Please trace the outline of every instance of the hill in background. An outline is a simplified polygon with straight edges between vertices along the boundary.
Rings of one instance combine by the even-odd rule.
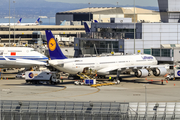
[[[26,18],[37,18],[38,16],[42,16],[55,17],[55,15],[57,12],[61,12],[66,11],[78,9],[85,8],[89,7],[88,3],[86,4],[77,3],[77,4],[66,3],[58,2],[48,2],[44,0],[15,0],[15,3],[12,2],[14,1],[11,1],[10,6],[11,12],[11,16],[21,17]],[[1,18],[9,16],[9,0],[2,0],[0,6],[1,10],[0,12],[0,16]],[[117,7],[116,5],[108,4],[91,4],[90,7]],[[135,6],[137,7],[147,9],[159,11],[157,7],[145,6]],[[130,6],[123,6],[119,5],[119,7],[132,7]]]

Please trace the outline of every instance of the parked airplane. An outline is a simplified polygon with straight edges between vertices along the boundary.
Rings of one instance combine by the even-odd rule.
[[[93,21],[96,23],[98,23],[98,21],[96,20]]]
[[[89,34],[91,31],[87,23],[85,22],[84,21],[84,26],[86,34]]]
[[[75,58],[69,59],[65,56],[64,55],[58,45],[51,31],[50,30],[46,30],[45,33],[46,33],[47,43],[51,60],[48,61],[50,65],[59,70],[63,72],[66,72],[72,74],[77,74],[78,72],[82,72],[84,68],[88,67],[92,69],[97,70],[97,75],[106,76],[104,75],[111,74],[117,74],[117,78],[119,78],[119,72],[123,72],[128,70],[132,70],[135,72],[135,76],[138,77],[146,77],[150,74],[149,71],[152,70],[154,75],[157,76],[161,76],[165,75],[167,70],[166,69],[164,66],[161,66],[157,65],[157,61],[154,56],[148,55],[134,55],[114,56],[99,57],[81,58]]]
[[[36,23],[22,23],[17,25],[31,26],[34,25],[39,25],[40,18],[39,18],[34,22]]]
[[[91,30],[86,22],[84,22],[84,25],[86,34],[90,34]],[[98,21],[96,20],[93,21],[96,23],[98,23]]]
[[[66,21],[65,19],[60,25],[62,26],[65,25]]]
[[[33,48],[23,47],[0,47],[0,68],[19,68],[30,67],[35,66],[46,65],[46,63],[48,59],[47,57],[34,50]]]
[[[10,23],[11,26],[15,25],[19,25],[21,22],[22,18],[21,18],[15,23]],[[9,23],[0,23],[0,25],[7,26],[9,26]]]

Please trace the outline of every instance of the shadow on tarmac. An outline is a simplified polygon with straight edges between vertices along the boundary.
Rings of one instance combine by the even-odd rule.
[[[63,83],[53,84],[55,85],[47,84],[29,84],[25,83],[15,84],[5,84],[3,85],[10,86],[22,86],[20,85],[27,86],[42,86],[55,87],[66,87],[61,85],[75,84],[74,83],[74,81],[63,81]]]
[[[121,76],[120,74],[121,79],[122,77],[121,81],[121,82],[132,83],[136,83],[140,84],[138,83],[145,84],[152,84],[157,85],[166,85],[165,82],[164,80],[163,83],[163,84],[162,83],[161,81],[162,77],[153,77],[155,76],[151,77],[147,77],[147,81],[146,78],[138,78],[134,76],[136,75],[124,75],[124,74]],[[106,80],[108,80],[107,78]]]
[[[167,84],[163,84],[166,82],[162,82],[164,83],[162,84],[161,81],[151,81],[153,82],[149,81],[148,81],[140,79],[135,79],[137,80],[121,80],[121,82],[132,83],[136,83],[140,84],[138,83],[144,84],[148,84],[161,85],[165,85]]]

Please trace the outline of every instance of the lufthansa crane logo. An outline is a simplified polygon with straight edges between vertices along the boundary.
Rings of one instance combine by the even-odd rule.
[[[178,70],[177,75],[180,76],[180,71],[179,72]]]
[[[52,38],[49,40],[49,44],[48,45],[50,50],[53,51],[55,50],[56,46],[56,42],[54,38]]]
[[[33,78],[34,76],[32,72],[30,73],[29,74],[29,78]]]

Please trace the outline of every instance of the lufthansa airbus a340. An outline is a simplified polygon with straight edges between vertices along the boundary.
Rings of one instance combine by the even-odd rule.
[[[79,58],[75,58],[69,59],[65,56],[64,55],[58,45],[51,31],[50,30],[46,30],[45,33],[46,33],[47,43],[51,60],[49,60],[49,64],[55,68],[61,71],[66,72],[72,74],[77,74],[78,72],[82,72],[84,68],[88,67],[97,71],[97,75],[102,75],[100,76],[111,74],[118,74],[119,76],[119,72],[126,71],[130,70],[135,72],[135,76],[138,77],[146,77],[151,74],[149,73],[152,69],[154,75],[157,76],[163,76],[165,75],[167,71],[165,67],[166,66],[163,66],[157,65],[157,61],[155,57],[150,55],[141,55],[143,54],[137,55],[133,55],[113,56],[99,57]]]

